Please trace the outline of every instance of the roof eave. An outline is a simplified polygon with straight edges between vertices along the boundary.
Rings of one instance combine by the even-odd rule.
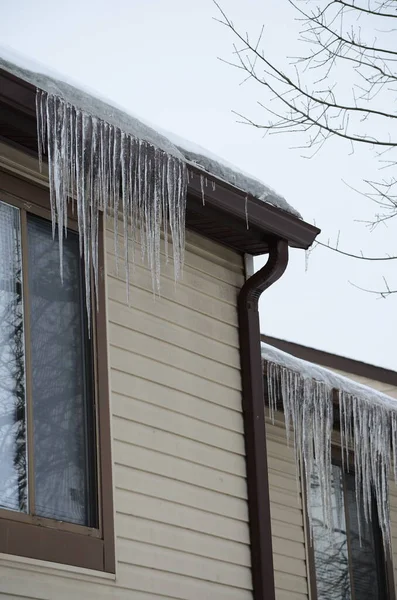
[[[189,165],[189,170],[198,175],[190,179],[188,189],[190,195],[199,199],[203,202],[200,175],[204,174],[210,182],[214,181],[215,187],[209,184],[204,189],[204,202],[244,223],[246,231],[254,229],[274,238],[281,238],[287,240],[290,246],[297,248],[306,249],[310,247],[319,233],[320,229],[281,209],[247,194],[243,191],[206,172],[194,165]],[[251,252],[256,255],[262,252]]]
[[[238,251],[255,255],[267,253],[270,241],[275,238],[287,240],[290,246],[303,249],[310,247],[320,230],[291,214],[268,203],[249,196],[243,191],[209,173],[195,165],[188,164],[189,172],[193,175],[189,180],[186,225],[190,228]],[[0,70],[0,109],[2,106],[6,118],[0,121],[0,137],[5,140],[30,152],[36,152],[37,145],[35,115],[35,101],[36,87],[4,70]],[[209,183],[204,189],[204,203],[200,175],[205,175]]]

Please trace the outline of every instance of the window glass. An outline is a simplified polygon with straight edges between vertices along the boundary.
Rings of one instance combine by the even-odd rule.
[[[21,243],[19,210],[0,201],[0,447],[1,451],[0,464],[0,507],[8,509],[27,512],[27,460],[26,437],[25,382],[24,347]]]
[[[373,524],[366,523],[363,514],[361,514],[360,521],[361,532],[359,532],[359,522],[357,512],[355,485],[355,480],[352,474],[345,475],[346,481],[346,496],[349,509],[349,527],[352,570],[354,584],[355,600],[377,600],[383,596],[380,593],[377,574],[377,551],[374,536],[374,529]]]
[[[333,464],[332,469],[332,508],[333,530],[329,531],[324,521],[322,502],[319,485],[319,472],[315,472],[311,481],[311,496],[310,500],[312,515],[313,539],[316,577],[318,600],[350,600],[350,581],[347,538],[342,475],[341,469]]]
[[[63,283],[60,278],[59,253],[58,240],[53,240],[50,222],[28,215],[28,255],[31,361],[32,373],[33,419],[34,423],[33,438],[35,509],[37,515],[83,525],[96,526],[94,488],[94,477],[95,469],[93,452],[94,432],[93,422],[90,359],[87,355],[86,323],[78,236],[70,231],[64,243],[63,258],[64,270]]]
[[[311,480],[309,499],[312,513],[314,564],[318,600],[379,600],[385,597],[384,583],[380,575],[383,569],[383,555],[379,531],[376,524],[376,510],[371,524],[366,523],[362,513],[358,520],[354,474],[344,473],[340,465],[332,465],[332,511],[333,527],[331,531],[325,526],[319,484],[319,472],[315,471]],[[361,529],[359,532],[359,520]]]

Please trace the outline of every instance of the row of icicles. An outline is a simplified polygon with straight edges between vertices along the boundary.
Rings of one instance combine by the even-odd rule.
[[[370,398],[360,397],[339,389],[337,406],[340,432],[340,444],[342,455],[342,463],[344,470],[349,471],[350,456],[354,457],[354,469],[356,485],[356,501],[360,541],[363,522],[370,523],[373,517],[373,499],[375,500],[377,515],[385,548],[391,549],[390,513],[389,506],[389,481],[392,471],[397,484],[397,410],[392,405],[373,402]],[[322,502],[324,524],[331,533],[333,526],[332,487],[332,458],[331,451],[335,412],[335,389],[323,382],[306,377],[279,364],[267,362],[267,384],[270,414],[273,420],[281,398],[284,415],[287,439],[290,443],[290,431],[293,430],[297,475],[304,471],[310,530],[312,534],[313,516],[309,506],[311,479],[319,474],[319,489]]]
[[[94,291],[97,298],[98,282],[98,225],[101,211],[106,219],[109,214],[113,214],[114,241],[117,266],[118,258],[119,214],[122,215],[122,234],[124,238],[124,264],[127,282],[127,295],[129,287],[129,266],[134,264],[135,246],[138,241],[143,258],[151,270],[153,292],[160,293],[160,240],[164,238],[166,260],[168,260],[168,233],[172,240],[175,281],[180,279],[183,265],[185,238],[185,221],[187,186],[194,174],[182,159],[172,156],[148,143],[122,131],[118,128],[77,108],[59,97],[37,89],[36,100],[37,130],[40,170],[42,165],[43,153],[47,154],[49,174],[50,197],[53,233],[58,229],[60,256],[60,273],[63,278],[63,238],[68,222],[68,206],[71,202],[76,204],[80,250],[85,266],[86,305],[89,318],[91,309],[91,267],[93,272]],[[200,174],[200,185],[203,204],[205,204],[205,189],[208,185],[207,176]],[[247,197],[245,204],[247,229],[248,225]],[[211,181],[212,189],[215,190],[215,182]]]

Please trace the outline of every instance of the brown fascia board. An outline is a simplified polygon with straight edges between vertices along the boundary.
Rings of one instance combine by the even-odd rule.
[[[397,372],[392,370],[387,369],[345,357],[326,352],[302,345],[262,334],[261,341],[306,361],[361,377],[384,383],[391,386],[397,386]]]
[[[247,196],[245,192],[204,171],[196,165],[189,164],[190,178],[188,188],[188,197],[202,200],[200,176],[204,174],[210,180],[210,184],[205,189],[205,205],[213,209],[212,216],[218,228],[222,226],[222,214],[228,217],[228,236],[224,235],[226,244],[247,253],[260,254],[267,252],[269,239],[279,238],[287,240],[290,246],[305,249],[311,245],[320,230],[289,213],[257,199],[251,196]],[[36,90],[34,86],[4,70],[0,70],[0,102],[7,113],[6,105],[12,109],[13,114],[7,116],[6,133],[15,132],[1,137],[6,140],[10,136],[10,142],[19,144],[31,152],[36,148],[35,96]],[[223,242],[220,229],[217,234],[218,240]],[[233,236],[238,236],[239,242],[232,243]],[[250,238],[247,244],[243,243],[243,238]],[[214,190],[211,182],[215,182]]]
[[[2,69],[0,69],[0,102],[10,105],[23,112],[35,117],[36,112],[35,107],[35,96],[36,88],[29,83]]]
[[[211,204],[215,208],[233,216],[245,224],[245,226],[252,227],[270,236],[287,240],[290,246],[303,249],[309,248],[319,233],[320,229],[283,210],[250,196],[243,191],[204,171],[195,165],[189,164],[189,170],[197,176],[189,179],[189,194],[198,198],[202,197],[200,177],[203,173],[215,183],[215,189],[210,185],[204,188],[205,196],[205,203]]]

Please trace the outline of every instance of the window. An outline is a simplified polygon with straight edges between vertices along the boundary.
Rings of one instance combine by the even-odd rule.
[[[104,309],[104,294],[102,289],[102,314],[94,309],[90,332],[85,306],[84,269],[80,256],[79,241],[72,215],[63,250],[63,282],[60,277],[58,242],[53,240],[47,194],[42,190],[21,182],[12,176],[1,173],[0,214],[0,551],[24,556],[114,572],[113,528],[109,420]]]
[[[319,600],[385,600],[389,597],[387,590],[386,564],[380,530],[377,523],[375,506],[373,508],[373,517],[371,525],[366,523],[362,513],[358,519],[356,499],[355,478],[352,472],[347,473],[343,471],[340,463],[334,462],[332,469],[332,481],[331,485],[333,530],[331,532],[325,527],[319,485],[319,473],[315,471],[310,483],[310,496],[309,500],[312,516],[313,539],[311,568],[315,575],[312,579],[313,597]]]

